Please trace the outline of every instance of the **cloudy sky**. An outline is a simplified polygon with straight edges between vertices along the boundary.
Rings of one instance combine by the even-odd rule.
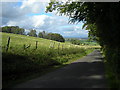
[[[35,0],[19,0],[19,2],[0,2],[2,3],[2,7],[1,5],[0,8],[2,8],[2,12],[1,10],[0,12],[2,15],[2,17],[0,17],[0,21],[2,21],[2,25],[0,25],[1,26],[18,26],[22,28],[26,29],[26,32],[29,32],[30,29],[34,29],[38,32],[37,33],[44,30],[45,31],[47,32],[58,33],[64,36],[65,37],[81,37],[83,38],[88,36],[88,34],[87,30],[83,30],[82,27],[83,23],[82,22],[78,24],[68,24],[68,17],[56,15],[56,13],[55,11],[51,13],[45,13],[46,8],[45,8],[48,4],[49,0],[48,2],[42,2]]]

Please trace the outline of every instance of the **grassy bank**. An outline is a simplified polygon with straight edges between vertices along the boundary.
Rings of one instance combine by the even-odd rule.
[[[53,53],[54,55],[42,57],[40,55],[40,59],[37,59],[39,58],[39,54],[38,53],[36,58],[36,55],[35,54],[31,56],[31,55],[29,56],[28,54],[28,57],[17,55],[3,53],[3,61],[4,59],[3,64],[3,87],[10,87],[20,82],[22,82],[44,74],[52,70],[54,70],[61,67],[71,63],[72,62],[78,59],[79,58],[84,56],[93,51],[93,49],[86,49],[88,50],[80,49],[76,49],[78,50],[82,51],[81,52],[74,54],[58,55],[54,53]]]
[[[111,65],[107,62],[105,62],[106,72],[106,77],[108,81],[109,87],[112,88],[117,88],[115,89],[119,90],[120,86],[120,82],[119,78],[116,77],[116,73],[114,71],[111,67]]]
[[[116,54],[115,51],[117,50],[113,49],[109,49],[105,51],[102,51],[102,53],[104,57],[105,69],[106,73],[106,77],[110,88],[116,88],[118,90],[120,89],[120,74],[118,73],[119,69],[118,66],[118,62],[115,62],[119,60],[119,56],[116,51]]]

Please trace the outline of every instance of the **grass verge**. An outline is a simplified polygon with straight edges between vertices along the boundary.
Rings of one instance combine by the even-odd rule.
[[[107,79],[109,87],[111,88],[115,88],[118,89],[119,88],[120,90],[120,81],[116,76],[116,74],[111,67],[111,64],[110,66],[108,62],[105,62],[105,70],[106,68],[105,72],[106,70],[106,75],[105,75]]]
[[[66,56],[67,57],[61,56],[61,60],[65,61],[61,64],[53,65],[51,65],[46,67],[39,70],[35,72],[28,72],[23,74],[25,75],[22,75],[18,78],[10,80],[7,80],[7,82],[4,81],[4,85],[3,88],[9,88],[14,86],[20,83],[25,82],[32,79],[39,77],[48,73],[57,69],[65,66],[73,62],[73,61],[77,61],[75,60],[82,58],[84,56],[85,56],[93,51],[95,49],[87,49],[85,53],[77,54],[79,53],[75,54],[71,54]],[[56,59],[60,60],[57,58],[56,58]],[[64,60],[67,59],[67,61]]]
[[[107,80],[108,86],[110,89],[111,90],[111,89],[115,89],[119,90],[120,88],[120,81],[117,77],[117,73],[114,72],[116,72],[114,68],[113,70],[114,67],[111,65],[109,60],[107,60],[105,55],[103,51],[101,51],[102,54],[104,58],[105,72],[105,76]]]

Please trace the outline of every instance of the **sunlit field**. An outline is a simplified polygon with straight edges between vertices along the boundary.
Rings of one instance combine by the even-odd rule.
[[[3,86],[5,86],[6,82],[11,81],[12,81],[25,77],[29,76],[28,75],[40,72],[45,69],[55,65],[61,65],[65,63],[70,61],[72,59],[77,57],[81,57],[86,55],[91,52],[96,48],[96,49],[101,47],[99,46],[93,46],[85,45],[87,46],[74,45],[67,42],[68,43],[62,43],[55,41],[45,39],[34,37],[27,36],[15,34],[2,33],[2,45],[1,43],[2,51],[2,55],[3,73]],[[10,37],[9,46],[8,43],[8,37]],[[37,44],[36,42],[37,40]]]

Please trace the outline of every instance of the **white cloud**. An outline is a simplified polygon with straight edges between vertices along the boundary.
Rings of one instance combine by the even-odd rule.
[[[81,23],[77,25],[69,24],[68,23],[68,18],[64,17],[66,16],[61,16],[55,15],[55,12],[47,14],[45,14],[45,6],[48,4],[46,3],[35,2],[38,0],[23,0],[25,1],[20,4],[22,5],[16,5],[19,3],[13,2],[15,3],[11,2],[7,3],[4,2],[2,7],[3,8],[2,13],[3,25],[16,26],[18,26],[26,29],[27,33],[28,31],[28,29],[35,29],[38,31],[36,32],[42,31],[44,30],[48,32],[59,33],[63,35],[64,36],[87,36],[87,32],[81,29],[81,25],[82,25]],[[37,12],[37,16],[36,14]],[[32,14],[34,15],[31,15]]]
[[[88,31],[84,30],[82,30],[81,25],[77,25],[76,27],[76,25],[72,25],[72,26],[65,29],[67,30],[63,32],[63,36],[68,37],[87,37],[88,35]]]
[[[9,21],[7,25],[10,26],[16,26],[17,24],[17,23],[13,21]]]
[[[45,7],[47,4],[48,3],[36,2],[39,0],[25,0],[22,2],[22,6],[21,4],[20,9],[30,13],[37,13],[44,12],[45,11]]]
[[[43,29],[41,28],[45,29],[43,28],[49,28],[47,27],[53,24],[53,21],[51,21],[55,19],[54,18],[50,16],[44,15],[35,15],[33,16],[27,16],[29,17],[26,16],[25,18],[21,18],[18,20],[9,20],[6,25],[12,26],[13,25],[17,26],[15,25],[17,25],[21,27],[23,27],[27,29],[33,29],[31,28],[38,29]]]
[[[32,17],[33,25],[33,26],[37,28],[37,27],[42,26],[45,24],[45,19],[50,17],[46,15],[36,15],[38,16],[34,16]]]

